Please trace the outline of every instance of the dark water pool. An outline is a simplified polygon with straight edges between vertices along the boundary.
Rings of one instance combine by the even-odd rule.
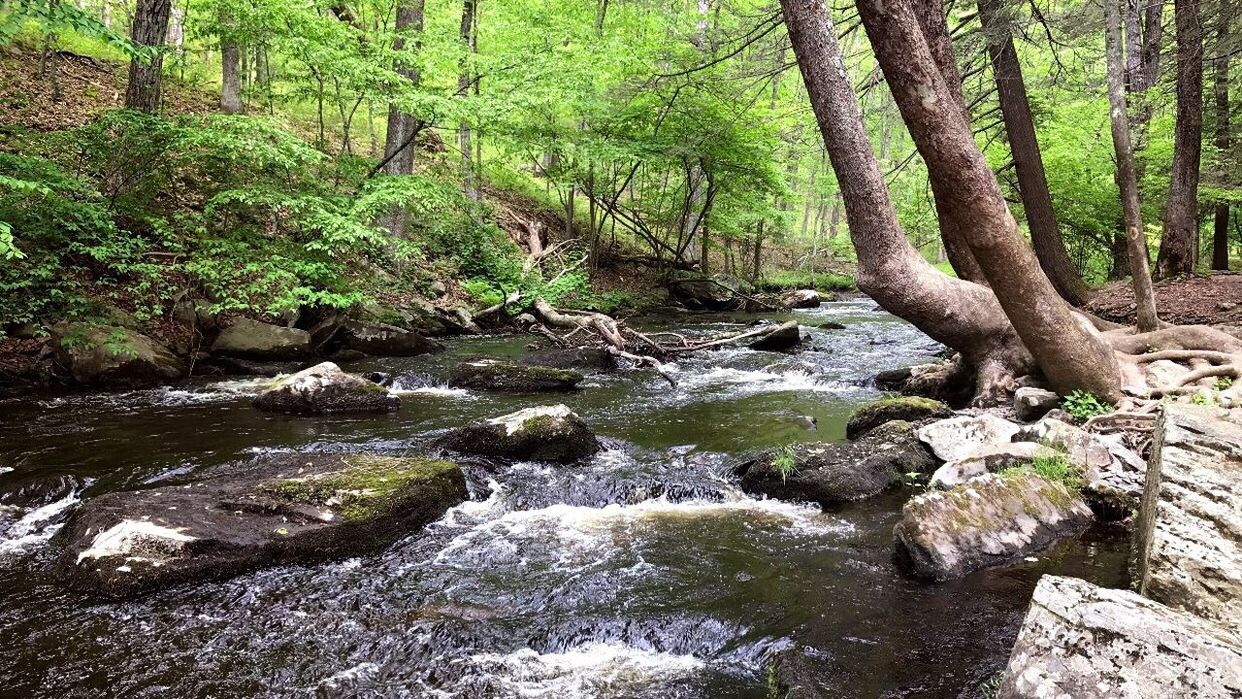
[[[247,696],[520,697],[766,697],[769,656],[794,643],[825,697],[964,697],[1002,665],[1038,575],[1055,570],[1116,586],[1124,584],[1124,545],[1087,535],[1009,569],[982,573],[948,585],[926,585],[901,578],[891,564],[892,529],[907,491],[833,511],[748,497],[737,491],[727,473],[730,455],[762,446],[843,438],[845,419],[856,404],[877,397],[865,380],[881,369],[924,361],[940,348],[918,332],[861,300],[793,314],[807,326],[835,320],[846,330],[809,329],[812,348],[793,356],[730,349],[678,361],[676,390],[646,370],[591,378],[582,392],[564,397],[498,396],[443,388],[447,368],[464,357],[521,355],[531,337],[458,340],[441,356],[366,360],[347,368],[392,372],[404,401],[397,416],[357,418],[294,418],[258,414],[246,404],[252,381],[219,382],[132,393],[16,398],[0,401],[0,675],[2,696],[240,697]],[[225,582],[175,588],[131,602],[107,602],[68,592],[49,571],[60,544],[52,534],[74,505],[101,493],[179,478],[267,450],[409,450],[421,446],[439,430],[548,401],[566,403],[609,440],[610,448],[579,468],[524,463],[472,483],[473,497],[430,528],[374,556],[260,571]],[[692,332],[716,332],[754,321],[753,317],[693,316],[651,322]],[[802,415],[818,418],[818,430],[807,431]]]

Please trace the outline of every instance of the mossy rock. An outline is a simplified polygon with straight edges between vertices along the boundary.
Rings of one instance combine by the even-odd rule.
[[[226,468],[211,478],[148,489],[107,494],[87,501],[66,523],[67,545],[57,565],[61,575],[71,587],[121,597],[182,583],[226,578],[258,567],[355,555],[379,548],[423,527],[468,496],[461,467],[451,461],[369,454],[285,454],[264,457],[250,464]]]
[[[595,435],[579,417],[563,405],[530,408],[503,416],[466,425],[451,432],[438,442],[441,447],[464,453],[496,458],[561,463],[578,461],[599,451],[600,445]]]
[[[912,422],[930,418],[940,418],[952,415],[952,409],[946,404],[937,400],[916,396],[899,396],[878,400],[861,407],[852,414],[847,424],[847,438],[856,440],[879,426],[894,420]]]
[[[67,369],[76,383],[108,387],[130,388],[156,385],[176,381],[185,375],[185,363],[169,349],[151,338],[119,325],[102,325],[83,322],[62,322],[52,328],[50,345],[54,351],[58,362]]]
[[[333,362],[325,362],[269,383],[251,401],[258,410],[299,414],[361,413],[377,413],[394,411],[399,408],[400,399],[378,384],[358,376],[345,373]]]
[[[584,375],[573,370],[492,360],[478,360],[460,363],[452,371],[449,381],[451,387],[518,393],[567,392],[576,390],[579,383],[585,379]]]

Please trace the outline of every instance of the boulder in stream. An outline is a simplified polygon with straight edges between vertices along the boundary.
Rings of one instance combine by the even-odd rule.
[[[781,296],[781,300],[783,304],[793,309],[801,309],[818,308],[821,304],[821,297],[819,291],[812,289],[800,289],[787,292]]]
[[[344,322],[339,333],[349,348],[366,354],[384,356],[415,356],[439,351],[444,348],[441,344],[418,333],[395,326],[381,323],[355,320],[351,319]]]
[[[236,318],[219,333],[211,348],[213,353],[230,356],[261,360],[286,360],[309,356],[311,348],[311,336],[307,331],[295,328],[274,325],[247,318]]]
[[[451,387],[519,393],[566,392],[577,390],[577,384],[586,378],[578,371],[487,359],[459,363],[452,371],[449,381]]]
[[[1045,575],[1040,579],[1007,666],[996,699],[1164,699],[1170,697],[1198,697],[1204,699],[1221,699],[1242,696],[1242,649],[1238,637],[1209,622],[1148,600],[1130,591],[1107,589],[1073,578]]]
[[[521,357],[520,362],[528,365],[565,370],[572,370],[601,373],[615,370],[618,364],[615,356],[602,347],[577,347],[575,348],[558,348],[535,351]]]
[[[62,322],[52,327],[50,343],[60,364],[67,368],[76,382],[89,385],[127,388],[157,385],[180,379],[185,373],[185,364],[166,347],[152,339],[133,330],[119,326],[93,324],[82,322]]]
[[[1062,538],[1080,533],[1092,522],[1092,513],[1079,495],[1058,482],[1050,482],[1024,468],[1000,474],[987,474],[949,491],[934,491],[914,497],[904,505],[902,516],[894,531],[898,561],[915,576],[940,581],[961,577],[976,570],[1006,563],[1041,549]]]
[[[440,446],[458,452],[506,459],[569,463],[592,455],[601,449],[597,437],[582,420],[566,406],[560,404],[525,409],[499,417],[472,423],[456,429],[438,441]]]
[[[774,328],[749,345],[751,349],[765,351],[787,351],[795,348],[803,341],[798,321],[788,321]]]
[[[734,278],[720,275],[709,277],[697,276],[684,276],[672,281],[669,288],[671,295],[690,310],[721,311],[737,310],[744,305],[743,300],[737,293],[742,287],[742,283]]]
[[[929,473],[936,463],[914,436],[912,424],[903,422],[890,422],[857,441],[800,444],[773,450],[765,450],[746,457],[734,466],[734,473],[740,477],[744,492],[786,500],[812,502],[830,506],[871,497],[900,484],[907,473]]]
[[[944,403],[933,399],[916,396],[901,396],[881,399],[867,404],[854,411],[847,424],[846,430],[848,439],[857,439],[876,427],[891,421],[898,420],[912,422],[930,418],[942,418],[952,416],[952,410]]]
[[[1155,600],[1219,622],[1242,640],[1242,411],[1170,403],[1158,419],[1136,535],[1136,575],[1139,592]]]
[[[396,411],[400,405],[400,398],[390,393],[384,386],[365,378],[344,372],[333,362],[324,362],[284,378],[278,379],[264,387],[252,400],[254,407],[263,411],[299,414],[353,413],[375,413]]]
[[[202,480],[135,491],[110,493],[89,500],[75,512],[66,526],[67,544],[58,562],[59,573],[74,588],[120,597],[181,583],[224,578],[262,566],[353,555],[383,546],[430,523],[468,496],[461,467],[449,461],[364,454],[286,454],[264,457],[259,462]]]

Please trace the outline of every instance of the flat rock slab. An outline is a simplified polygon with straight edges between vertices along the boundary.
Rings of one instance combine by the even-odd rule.
[[[1062,538],[1080,533],[1092,522],[1092,512],[1078,495],[1059,483],[1050,482],[1028,471],[1018,470],[999,475],[987,474],[949,491],[935,491],[914,497],[904,505],[902,518],[894,529],[898,560],[915,576],[941,581],[961,577],[973,571],[1007,563],[1045,547]]]
[[[588,457],[600,450],[599,441],[587,425],[565,405],[557,405],[529,408],[496,418],[475,422],[454,430],[438,441],[439,446],[462,453],[506,459],[568,463]]]
[[[977,415],[960,416],[934,422],[918,429],[918,438],[931,448],[936,457],[944,461],[952,461],[964,458],[984,447],[1010,442],[1012,438],[1020,429],[1019,425],[989,413],[981,413]]]
[[[766,450],[747,457],[733,467],[740,480],[744,492],[785,500],[811,502],[829,506],[871,497],[900,484],[907,473],[929,473],[936,463],[917,440],[909,423],[890,422],[859,440],[848,442],[799,444],[782,449]]]
[[[224,578],[263,566],[352,555],[383,546],[430,523],[468,496],[461,467],[449,461],[359,454],[292,454],[271,457],[203,480],[142,490],[111,493],[87,501],[66,523],[67,545],[58,562],[59,574],[74,588],[120,597],[181,583]]]
[[[1079,579],[1046,575],[1040,580],[1008,664],[997,699],[1165,699],[1173,697],[1193,697],[1204,699],[1242,697],[1242,647],[1237,638],[1214,624],[1154,602],[1129,591],[1104,589]]]
[[[448,385],[453,387],[516,393],[567,392],[576,390],[578,384],[585,379],[584,375],[573,370],[492,360],[478,360],[460,363],[452,370]]]
[[[1030,464],[1037,456],[1053,453],[1050,449],[1034,442],[1014,442],[984,447],[974,453],[964,458],[944,464],[933,473],[929,485],[936,488],[949,489],[962,485],[973,479],[986,474]]]
[[[266,411],[300,414],[361,413],[378,413],[396,411],[400,405],[400,398],[378,383],[359,376],[346,373],[332,362],[324,362],[268,384],[251,400],[255,408]]]
[[[1218,621],[1242,638],[1242,411],[1188,405],[1172,404],[1166,407],[1157,422],[1136,539],[1138,591],[1157,601]]]

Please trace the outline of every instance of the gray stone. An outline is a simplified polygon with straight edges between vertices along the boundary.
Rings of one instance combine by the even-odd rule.
[[[605,372],[615,370],[618,365],[615,356],[603,348],[595,347],[581,347],[577,348],[560,348],[535,351],[520,358],[521,363],[535,366],[548,367],[556,369],[569,369],[594,372]]]
[[[180,379],[185,373],[185,364],[165,346],[138,332],[118,326],[98,325],[82,322],[62,322],[52,327],[50,345],[54,350],[57,361],[69,371],[76,382],[89,385],[124,388],[156,385]]]
[[[797,347],[802,340],[799,324],[795,321],[788,321],[778,326],[759,339],[750,344],[751,349],[766,351],[786,351]]]
[[[250,359],[269,360],[293,359],[309,355],[311,338],[308,332],[300,329],[278,326],[246,318],[237,318],[221,331],[211,348],[213,353]]]
[[[361,377],[343,372],[337,365],[331,362],[325,362],[273,382],[262,389],[252,400],[254,407],[263,411],[302,414],[357,413],[388,412],[398,410],[400,399],[378,384]]]
[[[1020,470],[1001,475],[986,474],[950,491],[935,491],[914,497],[904,506],[901,521],[894,527],[898,559],[914,576],[941,581],[961,577],[975,570],[1007,563],[1045,547],[1064,537],[1078,534],[1090,524],[1093,514],[1080,497],[1061,484],[1047,481],[1030,472]]]
[[[417,332],[382,323],[353,320],[346,320],[341,329],[341,334],[349,348],[372,355],[389,356],[415,356],[439,351],[444,348],[441,344],[425,337]]]
[[[1118,500],[1109,508],[1129,510],[1135,507],[1142,492],[1143,481],[1147,468],[1146,462],[1123,443],[1119,434],[1097,434],[1055,418],[1050,415],[1037,423],[1024,427],[1015,435],[1015,439],[1040,442],[1065,453],[1068,461],[1079,468],[1086,488],[1105,500]]]
[[[942,418],[952,415],[952,410],[944,403],[933,399],[917,396],[902,396],[883,399],[869,403],[855,410],[847,424],[846,431],[848,439],[857,439],[876,427],[893,420],[916,421],[931,418]]]
[[[782,302],[790,308],[796,309],[817,308],[821,305],[821,297],[819,291],[812,289],[803,289],[787,292],[782,297]]]
[[[1213,624],[1153,602],[1129,591],[1101,588],[1079,579],[1046,575],[1039,580],[996,699],[1165,699],[1173,697],[1220,699],[1242,697],[1242,643]]]
[[[458,364],[451,372],[449,383],[452,387],[520,393],[557,392],[568,392],[576,390],[578,384],[586,377],[577,371],[494,360],[482,359]]]
[[[599,452],[600,446],[595,435],[577,415],[563,404],[530,408],[496,418],[473,423],[454,430],[439,440],[439,446],[459,452],[508,459],[570,463]]]
[[[1159,602],[1209,618],[1242,635],[1242,411],[1178,404],[1167,405],[1157,423],[1136,538],[1137,579],[1141,593]]]
[[[1014,411],[1017,418],[1025,422],[1036,420],[1058,406],[1061,398],[1054,392],[1039,388],[1031,387],[1023,387],[1016,390],[1014,396]]]
[[[1038,454],[1049,452],[1048,448],[1033,442],[1014,442],[983,447],[965,458],[945,463],[932,474],[929,486],[944,489],[954,488],[982,475],[1030,464]]]
[[[692,310],[724,311],[737,310],[744,305],[743,300],[737,293],[741,287],[741,283],[735,279],[720,275],[709,278],[698,276],[687,276],[674,280],[669,287],[673,297]]]
[[[65,527],[67,544],[56,567],[71,587],[121,597],[185,582],[225,578],[260,566],[353,555],[383,546],[439,518],[447,509],[468,497],[464,477],[459,465],[445,461],[364,454],[287,454],[262,457],[258,462],[202,480],[134,491],[110,493],[89,500],[75,512]]]
[[[955,417],[925,425],[918,430],[918,438],[929,446],[937,457],[944,461],[952,461],[966,457],[984,447],[1009,442],[1021,427],[993,414],[984,412],[979,414]]]

